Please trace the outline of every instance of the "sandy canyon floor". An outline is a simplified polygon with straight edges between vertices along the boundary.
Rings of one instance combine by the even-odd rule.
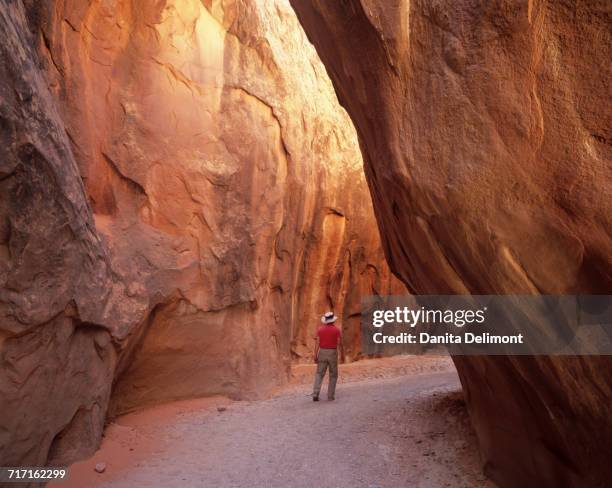
[[[322,401],[315,403],[310,398],[310,382],[315,366],[303,365],[295,367],[293,382],[270,399],[258,401],[234,401],[221,397],[175,402],[120,417],[107,427],[102,447],[92,458],[71,466],[70,481],[57,486],[65,487],[120,488],[151,487],[304,488],[493,487],[482,475],[474,438],[461,395],[458,379],[450,361],[445,358],[395,357],[342,365],[336,400],[328,403],[323,390]],[[93,467],[102,461],[106,465],[103,473],[97,473]]]

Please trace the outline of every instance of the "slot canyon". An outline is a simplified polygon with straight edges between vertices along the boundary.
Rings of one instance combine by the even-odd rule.
[[[430,385],[422,375],[399,393],[368,383],[391,406],[404,401],[403,391],[439,392],[453,382],[442,358],[373,359],[361,352],[361,297],[405,294],[544,295],[612,294],[612,122],[609,107],[611,5],[604,0],[333,0],[0,0],[0,466],[65,466],[91,457],[99,448],[110,421],[151,408],[214,398],[251,405],[253,418],[284,419],[304,396],[274,396],[312,366],[319,316],[330,309],[340,318],[347,379],[371,366],[379,376],[389,364],[407,375],[428,367],[439,371]],[[612,363],[608,356],[456,356],[452,358],[463,393],[462,399],[413,404],[438,429],[448,412],[464,401],[473,433],[480,487],[604,487],[612,480]],[[336,422],[358,423],[366,397],[357,379],[334,404]],[[218,424],[197,448],[221,446],[230,431]],[[275,486],[268,484],[207,484],[167,480],[147,486]],[[225,405],[217,413],[249,428],[241,413],[227,415]],[[306,431],[317,418],[309,412],[295,424]],[[191,428],[179,428],[172,435],[188,437]],[[424,486],[456,486],[437,479]]]

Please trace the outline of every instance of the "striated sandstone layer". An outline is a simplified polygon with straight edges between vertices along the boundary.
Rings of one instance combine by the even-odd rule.
[[[389,273],[376,229],[355,132],[346,113],[339,106],[327,74],[286,1],[208,1],[192,0],[91,2],[85,0],[0,2],[1,107],[0,304],[3,316],[0,326],[0,465],[42,465],[48,461],[66,463],[90,453],[98,445],[105,415],[118,413],[172,399],[222,393],[235,397],[257,397],[286,381],[290,362],[311,359],[312,337],[322,310],[333,309],[342,317],[348,356],[359,358],[359,299],[362,294],[400,292],[404,286]]]
[[[290,0],[300,20],[328,70],[340,100],[355,123],[365,161],[365,170],[389,264],[413,293],[531,294],[612,293],[612,122],[609,107],[612,68],[608,60],[612,14],[609,1],[540,1],[394,0],[382,3],[373,0]],[[455,358],[479,441],[486,473],[501,486],[605,486],[612,477],[612,361],[605,357],[557,358],[465,357]]]

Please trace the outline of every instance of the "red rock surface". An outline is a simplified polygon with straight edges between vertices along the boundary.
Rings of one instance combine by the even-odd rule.
[[[114,328],[129,316],[120,313],[122,302],[116,297],[109,255],[98,234],[69,141],[40,67],[34,47],[28,43],[27,22],[20,2],[0,6],[0,200],[0,407],[0,466],[42,465],[55,459],[59,452],[67,458],[92,449],[100,440],[116,362],[116,354],[111,341]]]
[[[98,445],[113,383],[111,414],[173,399],[218,394],[240,397],[260,397],[288,379],[290,362],[310,359],[313,333],[321,312],[332,307],[342,319],[349,358],[359,357],[358,315],[360,295],[404,290],[386,266],[371,207],[354,130],[346,113],[340,108],[325,71],[287,2],[210,2],[195,0],[93,2],[79,1],[17,2],[0,5],[1,61],[1,173],[0,294],[3,319],[0,328],[0,465],[41,465],[48,461],[65,463],[92,452]]]
[[[388,261],[413,293],[517,294],[612,293],[612,198],[610,88],[611,65],[608,60],[611,18],[609,2],[462,1],[291,0],[299,18],[330,74],[339,98],[356,125],[364,155],[366,173]],[[610,458],[612,451],[612,362],[605,357],[559,358],[455,358],[479,441],[486,473],[502,486],[605,486],[612,477]]]

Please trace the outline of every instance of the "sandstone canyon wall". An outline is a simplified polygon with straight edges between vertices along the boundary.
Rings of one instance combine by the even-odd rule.
[[[70,145],[32,44],[23,41],[28,39],[25,14],[19,4],[2,3],[0,10],[0,170],[1,179],[0,286],[0,463],[5,466],[24,464],[38,465],[54,459],[59,449],[69,457],[77,451],[90,449],[100,438],[117,358],[111,339],[130,321],[136,319],[129,298],[117,296],[108,252],[98,234]]]
[[[355,123],[364,156],[366,174],[389,265],[414,293],[533,294],[593,293],[612,293],[612,122],[609,111],[611,66],[608,59],[612,13],[609,1],[581,1],[347,0],[290,0],[300,20],[328,70],[340,100]],[[503,487],[534,486],[605,486],[612,477],[612,361],[606,357],[557,358],[547,357],[456,357],[456,363],[479,440],[486,473]]]
[[[346,113],[339,106],[327,74],[286,1],[208,1],[193,0],[88,2],[83,0],[49,2],[4,2],[0,3],[1,62],[1,241],[0,409],[0,459],[3,465],[38,465],[49,462],[71,462],[96,448],[108,410],[115,414],[160,401],[218,393],[244,397],[262,396],[287,379],[290,362],[309,359],[319,314],[330,307],[342,317],[348,356],[359,358],[359,299],[362,294],[401,292],[405,287],[389,273],[378,237],[354,130]]]

